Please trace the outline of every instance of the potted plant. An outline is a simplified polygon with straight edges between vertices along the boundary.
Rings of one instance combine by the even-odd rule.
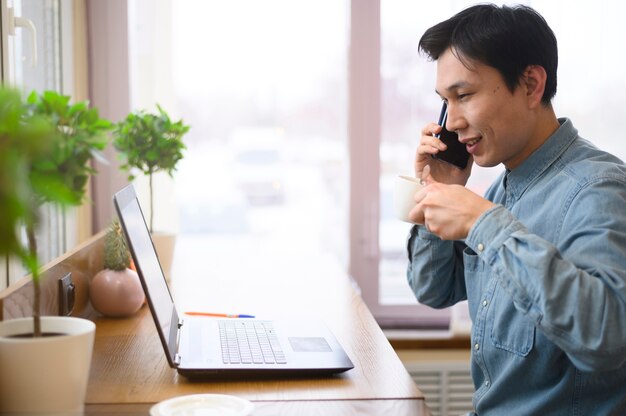
[[[70,97],[53,91],[46,91],[42,94],[31,93],[26,101],[30,114],[48,119],[55,129],[57,140],[53,142],[49,153],[33,161],[30,167],[29,174],[32,189],[30,205],[36,210],[46,203],[58,204],[62,207],[79,205],[85,201],[86,187],[89,177],[97,172],[90,165],[91,158],[98,156],[108,143],[107,132],[113,127],[110,122],[99,117],[97,109],[88,107],[87,101],[70,104]],[[35,236],[36,221],[25,224],[30,256],[37,257],[37,242]],[[39,283],[38,271],[31,269],[35,291],[35,301],[33,313],[35,320],[35,333],[39,334],[38,328],[39,306],[40,299],[38,287]]]
[[[89,176],[95,172],[88,164],[94,153],[105,148],[107,141],[106,131],[111,129],[111,123],[98,117],[97,110],[89,109],[86,102],[69,105],[70,98],[49,90],[41,95],[34,93],[23,103],[21,94],[14,90],[0,87],[0,153],[3,159],[0,163],[0,179],[1,187],[0,211],[13,213],[2,217],[2,238],[8,237],[9,244],[0,245],[2,252],[23,260],[32,278],[34,290],[33,317],[0,322],[0,412],[38,412],[79,413],[83,410],[95,330],[94,322],[74,317],[40,317],[40,279],[35,232],[39,210],[44,203],[58,204],[63,207],[80,204],[84,199],[85,189]],[[27,242],[26,248],[21,242],[18,229],[21,225],[26,230]]]
[[[91,282],[90,295],[92,306],[103,315],[111,317],[125,317],[136,313],[144,303],[145,297],[137,272],[130,268],[131,261],[126,241],[119,222],[115,219],[110,226],[105,237],[104,246],[104,269],[96,274]]]
[[[132,170],[137,170],[148,177],[149,183],[149,228],[166,277],[169,276],[175,241],[175,236],[170,233],[162,233],[156,234],[154,228],[154,175],[158,172],[165,172],[172,178],[178,162],[182,159],[185,146],[182,139],[190,128],[181,120],[173,122],[167,113],[157,104],[158,113],[154,114],[143,111],[133,112],[115,126],[114,146],[120,154],[122,161],[121,168],[129,172],[129,180],[133,180],[135,176]]]

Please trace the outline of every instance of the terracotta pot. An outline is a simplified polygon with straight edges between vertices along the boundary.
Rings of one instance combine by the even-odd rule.
[[[14,319],[0,322],[0,413],[6,414],[27,413],[40,413],[48,415],[82,415],[85,401],[95,334],[95,323],[81,318],[43,316],[40,321],[43,334],[58,334],[35,338],[31,336],[23,337],[15,337],[15,335],[33,334],[33,318]]]
[[[137,273],[130,269],[119,271],[105,269],[96,274],[91,283],[90,292],[91,302],[95,310],[108,317],[124,317],[129,316],[137,312],[141,307],[145,300],[145,295],[139,279]]]

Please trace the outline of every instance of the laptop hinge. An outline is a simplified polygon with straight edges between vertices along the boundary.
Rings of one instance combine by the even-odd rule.
[[[176,345],[176,350],[178,351],[179,350],[180,342],[180,337],[181,331],[180,329],[183,325],[184,322],[181,318],[178,322],[177,328],[178,328],[177,332]],[[174,356],[174,362],[176,366],[180,365],[181,361],[181,357],[179,353],[177,352]]]
[[[180,345],[180,329],[183,325],[183,321],[184,320],[180,319],[178,321],[178,325],[175,326],[179,329],[176,332],[176,351],[179,351]],[[179,366],[181,358],[179,353],[178,352],[174,354],[174,365]]]

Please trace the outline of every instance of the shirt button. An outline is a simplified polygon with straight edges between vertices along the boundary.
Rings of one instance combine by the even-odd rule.
[[[478,252],[482,252],[484,249],[485,248],[483,243],[479,243],[477,247]]]
[[[474,348],[477,352],[480,348],[480,347],[478,343],[477,342],[474,346]]]
[[[488,386],[489,386],[490,383],[488,379],[486,382],[485,380],[485,385]]]
[[[488,305],[488,301],[487,300],[483,300],[482,304],[484,308],[485,307]]]

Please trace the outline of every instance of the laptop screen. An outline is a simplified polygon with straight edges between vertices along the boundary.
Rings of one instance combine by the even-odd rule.
[[[166,282],[145,221],[139,202],[132,184],[115,194],[114,200],[119,219],[126,236],[133,259],[151,309],[154,318],[159,330],[159,335],[164,346],[168,352],[168,357],[171,365],[174,359],[175,348],[169,348],[169,344],[175,346],[178,321],[177,313],[174,307],[174,302]],[[175,328],[171,327],[174,321]]]

